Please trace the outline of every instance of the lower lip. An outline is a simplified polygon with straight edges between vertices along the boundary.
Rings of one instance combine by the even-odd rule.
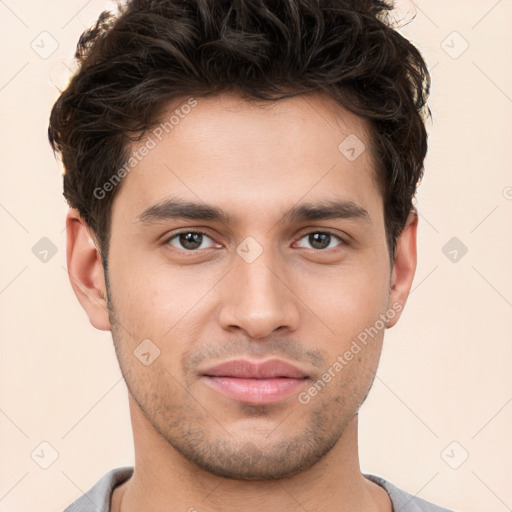
[[[207,384],[227,397],[234,400],[254,404],[268,404],[280,401],[298,392],[308,379],[286,378],[252,379],[244,378],[205,376],[204,379]]]

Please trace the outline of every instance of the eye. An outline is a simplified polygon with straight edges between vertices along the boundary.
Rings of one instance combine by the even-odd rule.
[[[177,233],[167,239],[165,243],[182,250],[189,251],[194,251],[198,249],[204,249],[209,248],[204,245],[206,239],[207,240],[214,241],[205,233],[202,232],[188,231]],[[216,246],[214,242],[210,247]]]
[[[306,239],[308,243],[310,243],[312,247],[310,248],[317,250],[322,250],[330,249],[337,246],[333,242],[337,241],[343,244],[344,242],[340,237],[329,232],[310,232],[302,237],[300,240]]]
[[[197,231],[185,231],[174,234],[164,242],[178,249],[190,252],[195,252],[200,249],[206,249],[220,246],[214,242],[210,236],[203,232]],[[324,251],[344,244],[344,241],[338,236],[330,232],[316,231],[303,235],[298,243],[300,247],[308,247],[300,244],[300,241],[305,240],[313,250],[317,250]],[[208,246],[208,239],[210,243]]]

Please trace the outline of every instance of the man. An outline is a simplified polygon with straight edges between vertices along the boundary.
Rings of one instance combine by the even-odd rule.
[[[410,290],[416,266],[417,213],[411,202],[422,174],[427,145],[426,126],[429,75],[419,51],[387,23],[389,7],[383,0],[177,1],[132,0],[115,16],[103,12],[94,28],[82,34],[77,50],[79,69],[52,109],[48,136],[55,151],[61,152],[65,169],[64,194],[71,208],[67,217],[67,261],[72,286],[94,328],[111,331],[120,367],[128,388],[135,449],[135,467],[113,469],[65,511],[159,512],[164,511],[440,511],[445,510],[411,495],[381,477],[360,473],[357,442],[358,412],[374,381],[385,331],[398,321]]]

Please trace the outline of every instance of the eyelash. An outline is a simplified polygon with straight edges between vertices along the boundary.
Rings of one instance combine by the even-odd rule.
[[[346,241],[338,235],[328,230],[313,230],[302,234],[297,241],[299,241],[308,236],[312,234],[327,234],[336,239],[340,242],[338,246],[328,249],[316,249],[312,248],[311,251],[328,253],[327,252],[339,249],[341,245],[342,246],[348,245]],[[213,239],[209,234],[204,231],[200,230],[192,230],[188,229],[190,230],[185,230],[175,233],[164,241],[164,244],[169,245],[172,240],[178,237],[183,234],[200,234],[209,238],[213,240]],[[184,249],[180,249],[172,247],[184,253],[192,254],[197,253],[201,251],[200,249],[188,250]]]

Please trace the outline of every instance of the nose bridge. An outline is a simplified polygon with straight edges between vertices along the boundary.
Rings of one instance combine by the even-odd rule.
[[[219,319],[223,327],[227,329],[239,328],[245,330],[247,335],[256,338],[268,336],[275,330],[279,328],[296,329],[299,317],[296,301],[292,292],[287,286],[282,263],[278,254],[270,248],[264,248],[255,244],[253,240],[248,240],[246,244],[242,243],[237,249],[227,288],[227,293],[223,294],[223,299]]]

